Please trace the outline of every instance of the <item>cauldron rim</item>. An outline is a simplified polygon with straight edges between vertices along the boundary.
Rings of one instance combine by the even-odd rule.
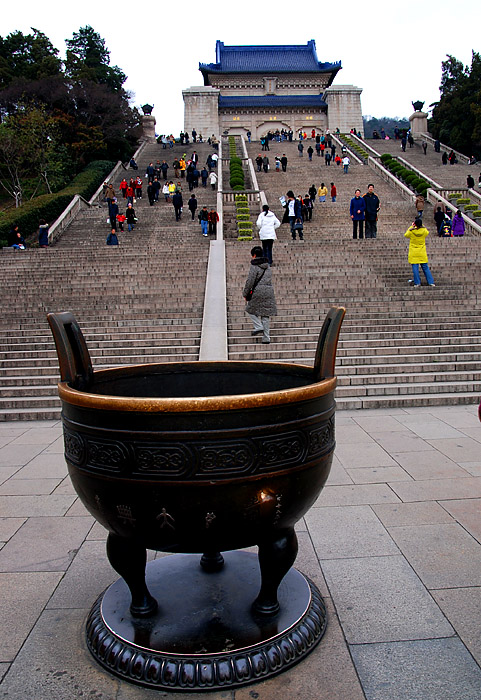
[[[73,388],[68,382],[60,382],[58,386],[59,396],[63,402],[88,409],[95,409],[109,411],[151,413],[166,413],[221,411],[272,406],[300,402],[324,396],[334,391],[337,381],[336,377],[329,377],[298,387],[253,393],[220,395],[199,397],[138,397],[122,396],[94,393]],[[299,373],[300,378],[304,373],[307,380],[313,373],[313,367],[294,363],[247,361],[228,361],[205,362],[201,361],[139,364],[94,371],[94,380],[112,379],[148,370],[152,373],[161,368],[171,370],[182,368],[192,371],[221,369],[228,366],[230,370],[246,368],[252,371],[264,370],[273,372],[281,369]]]

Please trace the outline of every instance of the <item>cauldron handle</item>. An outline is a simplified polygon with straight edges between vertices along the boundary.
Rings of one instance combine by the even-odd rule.
[[[320,332],[315,358],[313,372],[315,381],[320,381],[325,378],[333,377],[334,375],[336,354],[337,346],[341,325],[346,311],[344,307],[332,307],[327,314]]]
[[[91,385],[93,376],[93,369],[89,352],[82,332],[74,316],[70,312],[48,313],[47,318],[54,337],[60,368],[61,381],[69,383],[73,388],[83,391]]]

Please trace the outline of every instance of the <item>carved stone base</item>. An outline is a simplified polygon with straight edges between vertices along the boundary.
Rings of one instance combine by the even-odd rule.
[[[95,659],[112,673],[127,681],[155,689],[191,692],[233,688],[269,678],[291,667],[312,651],[324,634],[327,622],[325,606],[317,588],[295,569],[290,569],[279,587],[280,612],[271,617],[256,616],[251,607],[261,587],[257,555],[242,551],[224,553],[225,564],[221,570],[214,573],[207,572],[200,565],[200,555],[171,555],[156,560],[147,565],[147,585],[160,606],[150,619],[133,618],[129,612],[130,592],[121,578],[107,589],[94,604],[87,621],[87,644]]]

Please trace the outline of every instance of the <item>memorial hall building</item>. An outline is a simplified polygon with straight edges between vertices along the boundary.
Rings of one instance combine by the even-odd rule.
[[[251,132],[253,140],[257,140],[269,131],[291,129],[295,134],[301,129],[309,133],[314,129],[319,132],[334,131],[349,132],[352,127],[363,134],[363,127],[360,97],[362,89],[351,85],[332,85],[341,67],[341,62],[318,62],[315,40],[309,40],[306,45],[225,46],[221,41],[216,41],[216,63],[200,63],[199,68],[203,76],[204,85],[184,90],[184,130],[190,132],[194,129],[206,138],[213,134],[218,136],[224,133],[237,135]]]

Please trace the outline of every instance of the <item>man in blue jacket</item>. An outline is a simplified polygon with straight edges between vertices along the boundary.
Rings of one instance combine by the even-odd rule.
[[[379,197],[374,193],[374,184],[369,184],[367,193],[363,197],[366,206],[365,211],[365,220],[366,224],[365,229],[365,238],[376,238],[377,234],[377,217],[380,207],[380,202]]]
[[[357,239],[357,232],[359,226],[359,238],[363,240],[363,233],[366,205],[365,201],[361,196],[361,190],[356,189],[354,198],[351,199],[350,206],[350,215],[353,222],[353,239]]]

